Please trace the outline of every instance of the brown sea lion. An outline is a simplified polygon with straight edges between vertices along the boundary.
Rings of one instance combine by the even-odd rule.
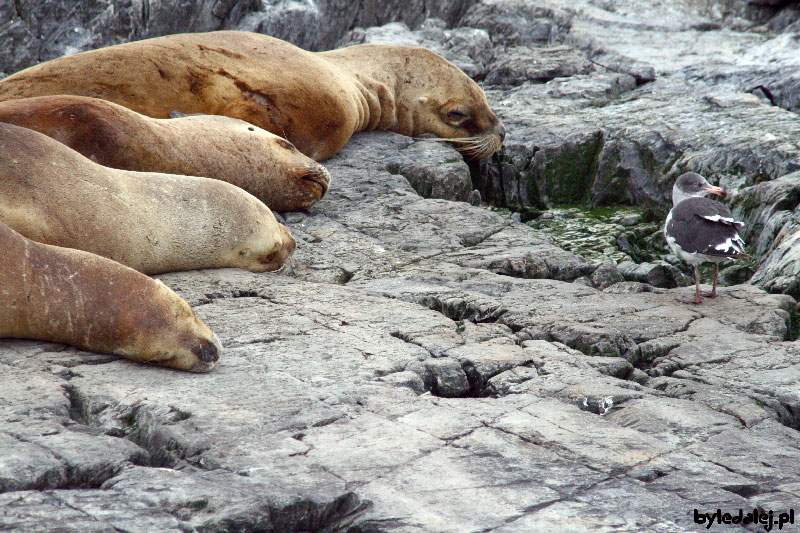
[[[199,176],[218,179],[231,183],[251,193],[272,209],[280,212],[293,211],[310,207],[328,191],[330,177],[325,168],[301,153],[285,139],[243,121],[222,116],[185,116],[168,120],[150,118],[105,100],[76,96],[48,96],[0,102],[0,121],[36,130],[63,143],[101,165],[128,170]]]
[[[289,43],[262,34],[234,31],[170,35],[85,52],[39,64],[0,81],[0,101],[46,95],[71,94],[102,98],[155,118],[167,118],[171,111],[224,115],[244,120],[290,140],[300,151],[319,162],[337,153],[356,131],[383,129],[413,137],[428,133],[454,141],[461,150],[477,157],[487,157],[500,148],[506,131],[491,110],[481,88],[457,67],[432,51],[417,47],[367,44],[321,53],[307,52]]]
[[[24,338],[69,344],[83,349],[101,353],[112,353],[135,361],[184,370],[203,372],[210,370],[218,359],[221,348],[219,341],[186,302],[162,283],[108,259],[82,251],[42,244],[27,239],[0,222],[0,337]]]
[[[3,150],[0,165],[0,221],[27,237],[38,242],[88,251],[112,259],[146,274],[205,268],[235,267],[260,272],[278,270],[294,251],[295,242],[286,227],[278,223],[269,208],[245,191],[222,181],[199,177],[137,172],[113,169],[96,164],[68,147],[38,132],[9,124],[0,123],[0,142]]]

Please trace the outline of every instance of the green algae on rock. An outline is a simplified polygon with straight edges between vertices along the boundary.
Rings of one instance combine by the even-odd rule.
[[[611,261],[615,263],[626,261],[642,262],[661,257],[658,253],[665,252],[663,245],[657,238],[660,233],[660,228],[657,224],[643,221],[647,218],[642,209],[631,207],[609,207],[590,210],[579,207],[559,207],[547,211],[528,224],[554,243],[572,252],[582,256],[592,263],[599,264]]]

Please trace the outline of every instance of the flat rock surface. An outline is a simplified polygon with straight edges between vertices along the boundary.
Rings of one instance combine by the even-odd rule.
[[[143,366],[46,343],[1,340],[0,439],[0,528],[27,530],[124,531],[174,530],[529,531],[567,521],[577,530],[692,530],[692,509],[784,508],[792,499],[798,459],[797,341],[785,341],[793,299],[748,286],[725,288],[718,299],[693,307],[675,301],[691,288],[661,289],[625,281],[601,290],[572,281],[593,272],[593,265],[537,237],[535,231],[506,215],[461,202],[421,198],[403,176],[386,171],[388,152],[425,151],[430,172],[450,173],[452,150],[386,133],[360,134],[329,165],[335,187],[313,210],[285,217],[300,242],[293,268],[284,273],[259,275],[231,269],[168,274],[160,278],[187,299],[227,347],[220,363],[210,374],[196,375]]]
[[[281,273],[259,274],[225,269],[168,274],[159,277],[188,301],[226,346],[219,364],[210,374],[191,374],[150,367],[49,343],[0,339],[0,531],[337,531],[362,532],[698,531],[693,513],[794,509],[800,492],[800,341],[796,340],[797,302],[788,294],[796,294],[800,152],[790,42],[794,10],[736,2],[599,2],[490,0],[459,2],[364,2],[353,12],[333,1],[197,3],[193,28],[233,27],[292,29],[328,17],[318,33],[307,32],[315,47],[334,42],[400,42],[432,47],[487,84],[487,95],[510,131],[505,151],[490,162],[469,166],[448,145],[386,133],[359,133],[327,166],[333,178],[329,194],[311,210],[282,216],[299,243],[293,263]],[[475,198],[542,209],[551,204],[622,201],[663,210],[672,178],[686,169],[709,173],[736,193],[731,207],[748,222],[746,235],[759,261],[754,283],[722,287],[718,298],[696,306],[677,301],[693,294],[670,263],[597,261],[570,252],[567,243]],[[58,27],[30,2],[0,2],[0,12],[12,15],[0,33]],[[94,43],[109,30],[98,3],[62,16],[94,21],[81,32]],[[34,62],[60,50],[61,34],[6,66]],[[177,4],[163,1],[143,18],[156,33]],[[643,216],[626,212],[613,225],[625,229]],[[773,105],[762,88],[748,93],[755,76],[771,95]],[[149,35],[136,19],[131,35]]]

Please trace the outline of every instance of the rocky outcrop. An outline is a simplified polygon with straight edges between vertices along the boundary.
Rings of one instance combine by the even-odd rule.
[[[489,162],[468,164],[448,145],[378,132],[357,135],[327,166],[333,178],[330,192],[314,209],[282,216],[299,243],[292,267],[277,275],[215,269],[159,277],[189,302],[227,347],[213,372],[202,375],[173,372],[46,343],[0,339],[0,529],[25,531],[551,531],[565,524],[577,531],[695,531],[693,513],[758,509],[780,513],[796,506],[800,440],[797,302],[789,294],[798,294],[798,129],[788,39],[796,20],[794,8],[746,1],[657,3],[488,0],[457,2],[235,2],[83,2],[70,13],[63,3],[0,2],[0,55],[5,72],[68,51],[167,32],[231,27],[261,29],[311,48],[362,42],[399,42],[431,47],[480,79],[509,131],[505,150]],[[694,307],[676,301],[693,293],[659,234],[673,177],[686,170],[696,170],[729,188],[754,259],[722,272],[730,284],[717,299]],[[763,87],[749,91],[758,71]]]
[[[238,29],[261,32],[290,41],[307,49],[328,49],[351,28],[379,25],[394,21],[400,21],[417,28],[429,17],[436,17],[453,26],[477,0],[462,0],[443,2],[432,0],[368,0],[354,5],[348,0],[194,0],[189,2],[176,0],[93,0],[78,2],[65,2],[61,0],[0,0],[0,38],[4,44],[0,54],[0,73],[8,74],[49,59],[103,46],[175,33]]]
[[[750,240],[759,244],[755,254],[763,260],[750,280],[768,291],[795,294],[800,293],[800,172],[795,172],[776,179],[743,189],[737,196],[735,207],[737,215],[751,222],[746,234]]]

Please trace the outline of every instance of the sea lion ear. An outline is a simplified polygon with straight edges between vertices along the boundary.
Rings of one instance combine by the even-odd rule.
[[[187,115],[179,111],[175,110],[172,110],[169,115],[171,119],[186,117]]]
[[[422,96],[418,98],[418,103],[420,104],[424,104],[428,101],[428,97],[424,96]]]

